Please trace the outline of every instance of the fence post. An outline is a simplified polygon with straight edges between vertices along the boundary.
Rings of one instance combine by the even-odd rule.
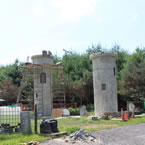
[[[35,134],[37,134],[37,105],[35,105]]]
[[[21,112],[21,125],[22,133],[31,133],[32,132],[31,127],[31,121],[30,116],[30,112]]]

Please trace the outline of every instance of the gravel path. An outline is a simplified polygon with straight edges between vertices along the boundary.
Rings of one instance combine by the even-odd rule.
[[[92,135],[96,136],[97,142],[84,143],[68,143],[64,141],[64,138],[61,138],[49,140],[39,144],[42,145],[73,145],[71,144],[78,145],[111,145],[145,145],[145,123],[137,125],[133,125],[111,129],[101,130],[103,131],[92,132]]]

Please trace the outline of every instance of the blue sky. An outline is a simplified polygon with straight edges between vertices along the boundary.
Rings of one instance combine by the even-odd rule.
[[[54,54],[60,55],[61,57],[64,53],[63,49],[75,51],[79,53],[85,52],[86,49],[93,44],[101,43],[102,47],[108,48],[112,47],[115,43],[119,44],[122,48],[126,49],[131,52],[133,52],[137,46],[143,47],[145,42],[145,0],[0,0],[0,51],[1,49],[0,58],[0,64],[4,65],[6,64],[13,63],[17,57],[21,61],[26,61],[27,56],[31,56],[36,54],[40,54],[42,50],[50,50]]]

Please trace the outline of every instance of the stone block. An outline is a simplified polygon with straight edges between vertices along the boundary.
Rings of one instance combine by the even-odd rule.
[[[30,118],[30,112],[21,112],[21,127],[22,133],[31,133],[32,132],[31,127],[31,118],[30,120],[31,116]]]

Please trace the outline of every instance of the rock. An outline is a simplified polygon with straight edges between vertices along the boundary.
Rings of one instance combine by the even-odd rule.
[[[65,142],[69,142],[76,141],[72,138],[69,138],[69,137],[65,139]]]
[[[86,106],[82,106],[80,109],[80,116],[89,116],[89,114],[86,109]]]
[[[88,137],[88,142],[90,142],[94,141],[94,138],[92,137]]]
[[[64,140],[67,142],[91,142],[96,140],[97,139],[88,132],[82,129],[73,133],[68,137]]]

